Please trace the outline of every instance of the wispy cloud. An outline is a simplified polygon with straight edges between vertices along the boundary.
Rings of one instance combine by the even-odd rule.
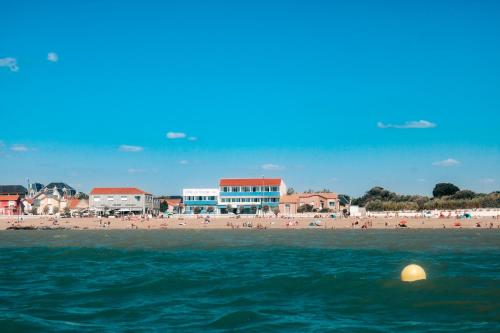
[[[495,179],[491,178],[482,178],[484,179],[480,179],[479,182],[483,184],[493,184],[495,183]]]
[[[180,159],[179,164],[184,165],[190,164],[189,163],[189,161],[185,160],[181,160]]]
[[[271,171],[283,170],[284,168],[284,167],[279,165],[268,163],[266,164],[264,164],[260,167],[264,170]]]
[[[443,160],[432,163],[433,166],[444,167],[451,167],[460,165],[460,162],[457,160],[450,158]]]
[[[57,62],[59,60],[58,55],[57,53],[53,52],[49,52],[47,58],[47,60],[53,62]]]
[[[170,139],[185,139],[187,137],[186,133],[180,132],[168,132],[166,135],[167,138]]]
[[[30,149],[25,145],[21,144],[13,144],[12,146],[11,144],[10,150],[14,152],[26,152]]]
[[[383,128],[383,129],[387,128],[408,129],[421,129],[434,128],[437,126],[435,123],[428,121],[424,120],[420,120],[418,121],[410,121],[406,122],[403,124],[386,124],[382,122],[378,122],[377,125],[378,128]]]
[[[19,68],[17,64],[17,60],[15,58],[9,57],[5,57],[7,58],[0,58],[0,67],[5,67],[9,68],[12,72],[16,72],[20,69]]]
[[[420,178],[416,180],[418,181],[416,182],[423,183],[427,182],[427,180],[423,178]]]
[[[128,145],[120,145],[119,147],[119,151],[126,152],[141,152],[145,149],[144,148],[140,146]]]

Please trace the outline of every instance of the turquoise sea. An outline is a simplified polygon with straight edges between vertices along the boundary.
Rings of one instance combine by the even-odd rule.
[[[500,332],[500,230],[361,230],[201,231],[4,231],[0,232],[0,332],[319,332]],[[418,263],[427,270],[428,280],[411,284],[400,282],[399,273],[408,263]]]

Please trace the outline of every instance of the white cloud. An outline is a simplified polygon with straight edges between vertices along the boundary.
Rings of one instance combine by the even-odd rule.
[[[47,58],[49,61],[54,62],[58,62],[59,58],[58,59],[58,54],[54,52],[49,52]]]
[[[271,171],[283,170],[284,168],[285,167],[278,165],[269,163],[268,164],[264,164],[260,167],[264,170]]]
[[[189,164],[189,161],[186,160],[182,160],[178,162],[180,163],[178,164],[185,165]]]
[[[491,184],[495,183],[495,179],[489,178],[483,178],[485,179],[480,179],[480,183],[485,184]]]
[[[12,72],[16,72],[20,69],[19,68],[17,64],[17,60],[15,58],[9,57],[5,57],[7,58],[0,58],[0,67],[8,67]]]
[[[120,151],[125,152],[140,152],[144,150],[144,148],[140,146],[126,145],[120,145],[119,148]]]
[[[378,122],[377,125],[378,128],[387,128],[408,129],[420,129],[435,128],[437,125],[434,123],[424,120],[421,120],[417,121],[410,121],[406,122],[403,124],[385,124],[381,122]]]
[[[450,167],[457,166],[461,163],[459,161],[451,158],[450,158],[440,161],[433,162],[432,165],[440,167]]]
[[[184,139],[186,138],[186,134],[181,132],[168,132],[166,135],[167,138],[170,139]]]
[[[10,146],[11,151],[18,152],[26,152],[30,149],[28,147],[22,144],[14,144]]]

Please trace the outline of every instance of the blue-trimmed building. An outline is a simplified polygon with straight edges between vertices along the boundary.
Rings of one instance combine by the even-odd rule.
[[[264,207],[268,206],[271,211],[274,207],[279,207],[280,197],[286,194],[287,188],[282,179],[277,178],[253,178],[251,179],[221,179],[219,183],[219,208],[221,213],[226,213],[230,212],[234,213],[251,214],[255,214],[261,212]]]
[[[202,214],[213,213],[217,214],[221,212],[220,211],[218,206],[219,200],[219,189],[183,189],[183,195],[184,213],[189,214]]]

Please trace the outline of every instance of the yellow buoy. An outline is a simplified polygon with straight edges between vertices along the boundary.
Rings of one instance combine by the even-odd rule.
[[[401,280],[405,282],[412,282],[421,280],[425,280],[427,278],[425,270],[421,267],[417,265],[413,264],[407,266],[402,270],[401,275]]]

